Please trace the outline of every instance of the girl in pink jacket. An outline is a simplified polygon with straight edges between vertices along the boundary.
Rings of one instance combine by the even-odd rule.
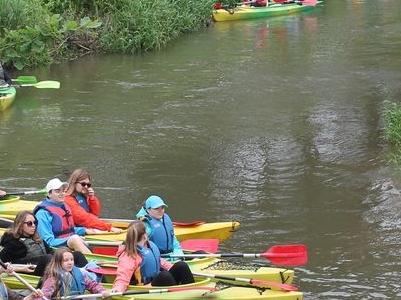
[[[112,290],[114,292],[125,292],[129,284],[140,285],[163,286],[186,284],[193,283],[194,279],[192,274],[187,264],[181,261],[173,264],[160,257],[160,253],[157,246],[152,242],[148,240],[144,223],[142,221],[136,220],[129,225],[124,245],[120,246],[117,255],[119,258],[116,278]]]

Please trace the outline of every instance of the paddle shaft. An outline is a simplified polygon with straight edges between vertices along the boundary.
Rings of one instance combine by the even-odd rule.
[[[14,271],[10,273],[15,277],[22,283],[30,290],[33,292],[34,292],[38,291],[28,282],[18,274]],[[0,261],[0,265],[5,269],[7,269],[7,267],[4,262]],[[43,295],[42,299],[47,300],[49,299],[44,296]]]
[[[293,257],[297,257],[301,254],[297,253],[256,253],[244,254],[246,253],[239,254],[233,253],[219,254],[217,253],[205,254],[199,253],[201,254],[182,254],[184,255],[176,254],[177,255],[173,254],[162,255],[162,257],[175,258],[203,258],[207,257],[226,258],[242,257],[245,258],[257,258],[261,257],[270,258],[277,257],[282,258]]]
[[[202,287],[183,287],[158,289],[140,290],[133,290],[124,292],[120,292],[110,293],[110,297],[115,296],[133,295],[144,294],[157,294],[171,292],[175,292],[193,290],[203,290],[212,291],[216,289],[209,287],[204,287],[200,286]],[[102,297],[102,294],[89,294],[87,295],[80,295],[61,297],[62,300],[88,299],[89,298],[98,298]]]
[[[4,196],[12,196],[27,195],[44,194],[47,192],[44,190],[38,190],[36,191],[30,191],[18,192],[14,192],[8,193]]]

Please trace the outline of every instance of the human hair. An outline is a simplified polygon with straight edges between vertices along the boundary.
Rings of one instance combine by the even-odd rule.
[[[83,169],[77,169],[73,171],[69,178],[68,182],[69,186],[66,192],[67,195],[74,195],[74,197],[77,193],[76,188],[76,183],[77,183],[87,178],[91,181],[91,177],[88,171],[87,171]]]
[[[33,216],[35,221],[37,220],[34,214],[30,211],[20,211],[16,216],[16,217],[12,226],[9,230],[9,231],[13,236],[14,238],[18,239],[22,237],[24,237],[23,228],[24,223],[27,216],[29,215]],[[33,240],[38,243],[41,242],[41,238],[39,236],[37,232],[37,228],[35,228],[35,231],[32,237]]]
[[[62,267],[64,253],[71,253],[73,256],[71,249],[64,247],[62,247],[57,249],[54,253],[52,258],[46,268],[43,279],[43,282],[50,278],[54,279],[55,285],[54,287],[55,289],[52,297],[59,298],[63,295],[68,295],[68,291],[69,287],[68,277],[62,275],[66,272]]]
[[[138,243],[146,232],[145,224],[141,221],[140,220],[136,220],[132,222],[131,222],[128,227],[125,242],[125,247],[126,247],[125,251],[127,252],[128,256],[135,257],[137,254],[137,245]]]

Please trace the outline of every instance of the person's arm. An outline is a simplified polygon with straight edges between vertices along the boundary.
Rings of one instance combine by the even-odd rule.
[[[38,222],[37,230],[39,235],[43,241],[49,245],[49,246],[54,247],[66,246],[68,238],[56,238],[52,230],[52,217],[49,212],[43,209],[40,209],[35,215],[36,218]]]
[[[117,292],[124,292],[126,291],[131,279],[134,272],[140,271],[139,267],[141,263],[141,258],[134,259],[130,257],[125,253],[122,253],[119,257],[117,268],[117,272],[115,280],[113,286],[112,291]]]
[[[89,208],[90,212],[95,215],[98,216],[100,216],[101,210],[101,203],[99,199],[96,195],[90,195],[87,197],[87,201]]]
[[[95,215],[91,213],[86,212],[72,196],[67,196],[66,198],[65,196],[65,201],[71,210],[72,216],[73,214],[74,223],[78,226],[86,227],[87,228],[93,228],[108,231],[111,229],[112,225],[101,220]]]
[[[84,278],[84,283],[86,290],[90,291],[93,294],[101,293],[105,291],[106,289],[99,283],[89,278],[85,273]]]
[[[184,254],[180,244],[176,236],[174,234],[173,241],[173,254],[178,255],[182,255]]]
[[[173,265],[172,263],[163,258],[160,258],[160,264],[161,268],[168,271]]]

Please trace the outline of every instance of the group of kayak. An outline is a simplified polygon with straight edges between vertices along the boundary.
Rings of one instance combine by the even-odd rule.
[[[86,170],[78,169],[73,171],[67,183],[55,177],[48,182],[45,189],[47,195],[41,202],[25,201],[17,199],[0,200],[0,216],[14,220],[10,228],[4,230],[0,242],[0,257],[2,261],[11,263],[3,273],[15,274],[14,271],[20,272],[25,280],[40,287],[24,298],[28,300],[45,299],[65,296],[80,295],[88,291],[100,297],[107,297],[118,293],[135,294],[135,299],[170,299],[201,299],[214,296],[219,299],[302,299],[302,293],[295,291],[281,291],[284,282],[290,284],[293,278],[293,271],[279,268],[259,267],[254,270],[213,270],[213,266],[219,264],[221,260],[210,257],[202,250],[193,249],[192,254],[206,257],[184,261],[173,259],[186,256],[176,235],[177,227],[166,212],[167,205],[161,197],[154,195],[148,197],[136,215],[136,219],[129,223],[109,221],[100,218],[101,204],[92,186],[91,177]],[[114,247],[124,235],[124,243],[119,246],[114,256],[94,254],[88,242],[88,236],[106,245],[105,237],[116,237]],[[209,278],[219,278],[219,274],[240,275],[245,277],[248,284],[237,286],[238,278],[223,276],[223,280],[236,284],[219,287],[216,282],[211,282]],[[12,202],[34,203],[33,210],[14,211],[4,208]],[[8,288],[25,288],[14,277],[8,276],[2,279]],[[0,285],[0,295],[8,295],[8,299],[24,299]],[[274,284],[255,285],[256,278],[272,280],[278,287]],[[104,282],[111,277],[111,283],[100,283],[101,275]],[[240,225],[233,222],[232,230]],[[157,287],[168,287],[164,290]],[[27,209],[32,209],[32,203]],[[91,259],[96,259],[96,265]]]

